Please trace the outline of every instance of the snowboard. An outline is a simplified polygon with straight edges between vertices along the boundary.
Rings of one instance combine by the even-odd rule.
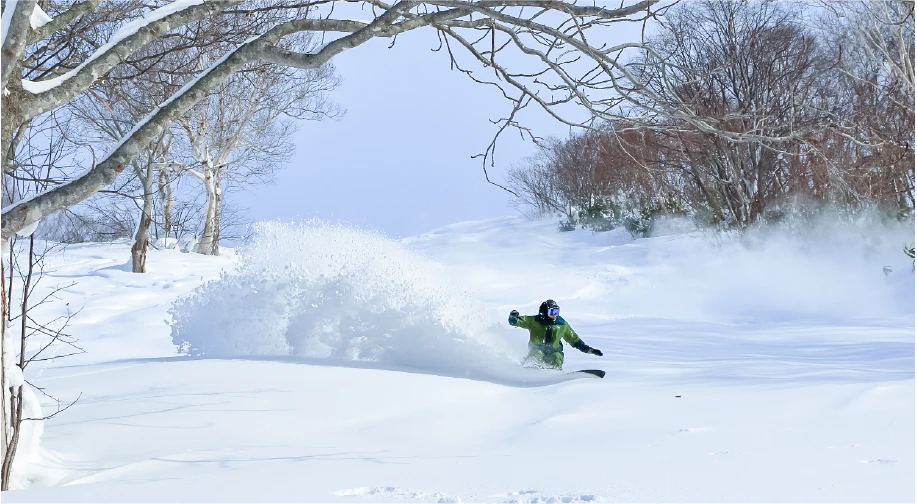
[[[578,370],[567,374],[586,374],[600,378],[604,378],[606,373],[606,372],[602,370],[592,369],[585,370]]]

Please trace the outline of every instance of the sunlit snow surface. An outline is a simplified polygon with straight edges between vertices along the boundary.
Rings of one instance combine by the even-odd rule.
[[[75,406],[46,422],[35,462],[18,467],[14,490],[3,501],[223,501],[428,502],[914,501],[914,274],[901,246],[913,242],[913,228],[823,227],[735,236],[689,232],[678,222],[662,226],[654,238],[633,240],[625,231],[557,233],[555,223],[506,218],[457,224],[398,242],[375,233],[323,223],[264,224],[250,245],[215,259],[171,250],[151,252],[147,275],[130,274],[128,245],[75,245],[53,258],[43,289],[72,280],[79,283],[35,315],[54,316],[67,304],[83,308],[69,330],[89,353],[29,367],[26,378],[67,402],[83,393]],[[598,367],[609,371],[604,380],[519,368],[527,334],[505,324],[510,309],[532,314],[548,296],[558,301],[565,318],[588,344],[606,352],[602,359],[567,349],[567,370]],[[45,415],[54,410],[44,398]]]

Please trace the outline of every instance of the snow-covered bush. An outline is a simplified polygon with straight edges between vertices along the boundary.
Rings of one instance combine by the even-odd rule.
[[[172,310],[172,340],[182,353],[201,356],[229,356],[284,355],[354,361],[371,361],[388,365],[456,372],[476,366],[498,354],[506,362],[507,348],[474,296],[450,278],[446,268],[411,251],[400,243],[376,233],[317,221],[302,224],[258,223],[252,243],[240,250],[239,268],[199,287],[189,297],[177,300]]]

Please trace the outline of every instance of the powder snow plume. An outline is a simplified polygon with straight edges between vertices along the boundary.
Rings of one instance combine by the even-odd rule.
[[[240,261],[237,269],[199,287],[190,295],[176,301],[172,309],[172,340],[181,353],[205,357],[285,356],[346,362],[366,362],[397,369],[415,369],[452,375],[487,378],[497,370],[517,367],[513,348],[504,340],[473,295],[450,277],[445,267],[380,234],[346,226],[315,220],[303,224],[257,223],[253,242],[239,250]]]

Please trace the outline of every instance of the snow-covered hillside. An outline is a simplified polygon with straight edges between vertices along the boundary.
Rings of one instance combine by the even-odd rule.
[[[35,314],[49,318],[69,306],[83,308],[69,330],[89,353],[30,366],[26,378],[66,401],[83,394],[73,407],[45,422],[39,450],[25,453],[14,475],[18,489],[2,496],[10,502],[66,501],[577,502],[643,501],[914,501],[914,273],[900,246],[914,240],[914,229],[817,227],[803,232],[752,232],[742,237],[691,232],[676,223],[659,227],[659,236],[635,240],[624,231],[558,233],[555,223],[504,218],[458,224],[397,242],[378,234],[324,223],[264,225],[252,245],[216,258],[167,250],[150,252],[147,275],[130,274],[128,244],[77,245],[52,258],[44,288],[73,280],[78,283]],[[602,358],[567,349],[566,370],[601,368],[609,371],[605,380],[518,367],[528,335],[505,322],[511,308],[532,314],[550,296],[585,343],[605,351]]]

